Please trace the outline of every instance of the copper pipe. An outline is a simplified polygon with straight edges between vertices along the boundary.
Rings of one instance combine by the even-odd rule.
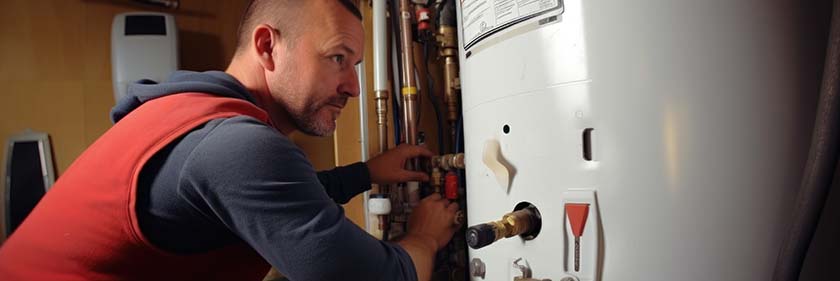
[[[400,12],[400,22],[399,27],[401,47],[402,75],[402,87],[401,91],[403,103],[403,123],[405,142],[412,145],[418,145],[418,130],[419,98],[414,68],[412,30],[411,26],[413,10],[409,0],[400,0],[399,10]],[[405,194],[408,210],[419,204],[420,199],[419,182],[406,182]],[[416,170],[418,166],[417,158],[407,162],[407,169],[412,170]]]
[[[445,79],[445,101],[447,105],[447,120],[450,126],[450,134],[451,142],[454,146],[456,135],[456,128],[458,117],[458,110],[459,106],[458,95],[458,88],[460,88],[457,75],[458,73],[458,66],[457,59],[453,56],[446,56],[445,61],[444,73]]]
[[[409,0],[400,0],[400,20],[401,58],[403,62],[402,81],[403,88],[401,89],[403,101],[403,120],[406,143],[416,145],[417,143],[418,112],[419,100],[417,85],[414,74],[413,45],[411,24],[412,20],[412,11]]]
[[[458,111],[459,106],[458,93],[460,89],[460,80],[458,76],[457,42],[455,26],[441,25],[438,32],[437,39],[439,46],[439,57],[444,58],[444,99],[447,106],[447,120],[450,126],[450,137],[453,144],[455,143],[456,129],[456,124],[459,116]]]

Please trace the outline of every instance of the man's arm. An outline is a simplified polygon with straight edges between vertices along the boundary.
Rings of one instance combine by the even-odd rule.
[[[405,238],[396,244],[377,240],[346,218],[342,208],[329,198],[304,154],[290,140],[252,118],[226,126],[221,125],[207,135],[188,157],[181,173],[179,188],[179,196],[207,219],[225,227],[258,252],[269,262],[292,280],[345,280],[349,277],[360,280],[418,280],[428,280],[434,263],[435,252],[448,242],[455,230],[452,223],[456,206],[438,196],[424,199],[409,218],[409,229]],[[406,175],[418,174],[414,172],[397,171]]]
[[[327,195],[337,203],[341,204],[345,204],[355,196],[370,189],[371,185],[370,175],[367,165],[361,162],[359,162],[346,166],[337,167],[331,170],[321,171],[316,174]]]
[[[328,195],[339,204],[344,204],[357,195],[370,189],[371,181],[380,184],[391,184],[399,182],[416,181],[429,181],[428,175],[421,172],[406,170],[405,165],[407,160],[417,157],[431,157],[433,153],[424,147],[402,144],[371,159],[366,163],[359,162],[330,170],[319,172],[318,177]]]

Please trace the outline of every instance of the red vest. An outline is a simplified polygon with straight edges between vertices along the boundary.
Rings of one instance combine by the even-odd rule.
[[[179,255],[167,252],[152,245],[141,232],[135,211],[136,191],[139,174],[144,165],[155,153],[194,128],[213,119],[244,115],[251,116],[268,124],[269,120],[265,112],[247,101],[195,93],[187,93],[167,96],[149,101],[132,112],[111,128],[81,155],[66,171],[25,220],[0,248],[0,280],[8,281],[21,280],[261,280],[269,269],[268,264],[251,248],[243,243],[201,254]]]

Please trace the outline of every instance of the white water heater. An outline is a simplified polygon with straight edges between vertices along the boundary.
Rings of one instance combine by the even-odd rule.
[[[178,69],[179,58],[178,53],[178,36],[174,16],[169,14],[152,12],[131,12],[116,15],[112,24],[111,45],[112,79],[114,86],[114,97],[116,101],[125,96],[127,85],[142,79],[147,79],[159,82],[164,81],[170,74]]]
[[[607,1],[603,0],[546,0],[514,1],[464,0],[458,1],[461,74],[467,178],[467,222],[470,226],[500,219],[504,214],[529,204],[537,208],[541,221],[538,233],[505,239],[469,252],[472,280],[530,280],[579,281],[769,280],[787,224],[807,153],[814,105],[821,69],[820,56],[803,55],[803,50],[824,50],[818,41],[801,32],[802,8],[798,1],[713,0],[709,1],[676,0]]]

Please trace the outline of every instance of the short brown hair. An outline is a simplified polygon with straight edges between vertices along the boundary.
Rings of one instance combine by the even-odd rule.
[[[249,4],[245,11],[238,27],[237,48],[237,52],[246,48],[250,39],[250,33],[257,25],[268,22],[273,23],[278,30],[290,36],[295,36],[297,26],[296,21],[286,19],[295,18],[293,12],[304,3],[312,0],[252,0]],[[355,0],[335,0],[340,3],[359,20],[363,19]]]

